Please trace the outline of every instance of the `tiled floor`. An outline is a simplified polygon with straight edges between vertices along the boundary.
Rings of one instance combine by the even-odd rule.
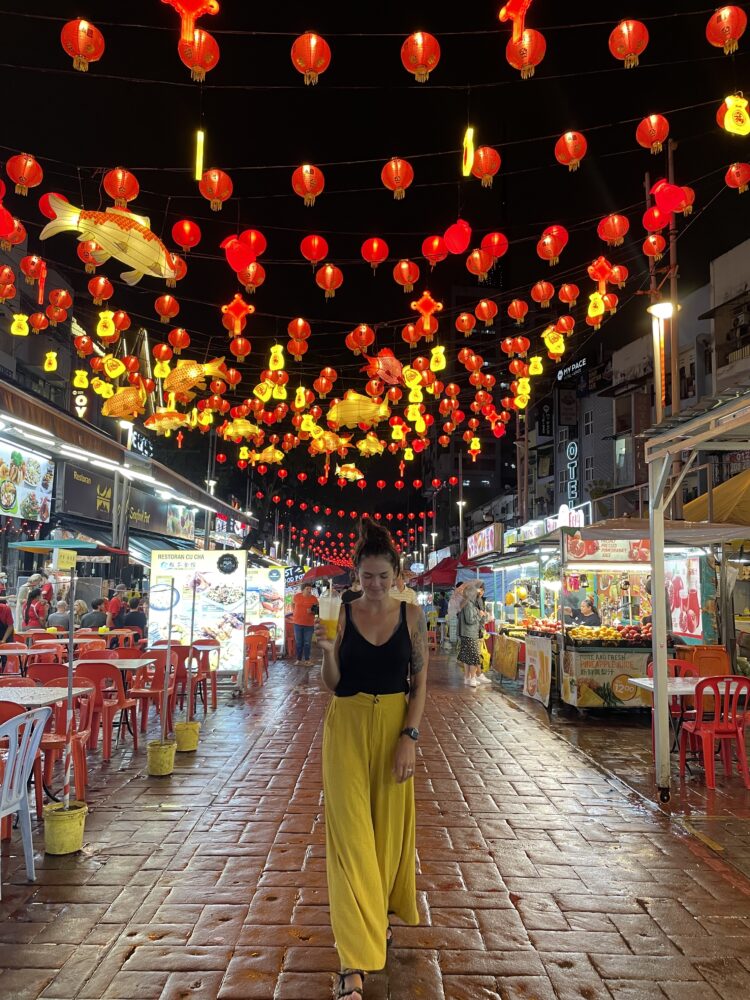
[[[750,984],[750,882],[706,847],[604,774],[560,736],[490,689],[459,689],[456,671],[439,659],[434,666],[417,776],[420,928],[397,928],[388,969],[367,981],[368,1000],[601,1000],[746,998]],[[25,883],[17,836],[3,847],[3,899],[0,905],[0,996],[5,1000],[28,998],[220,998],[224,1000],[317,1000],[330,996],[331,972],[336,966],[326,903],[320,770],[321,725],[326,699],[314,672],[276,664],[271,683],[239,703],[224,695],[219,711],[209,715],[198,754],[181,757],[173,778],[146,778],[144,752],[121,752],[108,768],[93,760],[92,808],[82,855],[62,859],[40,856],[37,884]]]

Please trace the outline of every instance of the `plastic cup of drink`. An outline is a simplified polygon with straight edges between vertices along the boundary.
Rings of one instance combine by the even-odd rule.
[[[333,641],[336,637],[339,615],[341,604],[341,597],[337,594],[321,596],[318,601],[319,611],[319,619],[325,630],[326,639]]]

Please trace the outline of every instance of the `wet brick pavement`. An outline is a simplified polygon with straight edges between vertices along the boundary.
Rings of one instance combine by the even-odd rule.
[[[603,772],[564,739],[494,690],[459,688],[456,671],[439,659],[434,668],[417,775],[420,928],[397,927],[387,970],[368,979],[367,1000],[621,1000],[746,998],[750,984],[750,883],[736,869]],[[314,672],[276,664],[269,684],[239,703],[224,692],[218,713],[210,713],[197,755],[179,755],[177,771],[167,780],[145,776],[145,752],[117,751],[109,767],[94,756],[85,852],[70,858],[39,857],[37,883],[25,883],[18,834],[3,849],[3,899],[0,905],[0,996],[5,1000],[33,998],[220,998],[226,1000],[320,1000],[330,996],[331,973],[336,966],[326,902],[320,763],[322,720],[327,699]]]

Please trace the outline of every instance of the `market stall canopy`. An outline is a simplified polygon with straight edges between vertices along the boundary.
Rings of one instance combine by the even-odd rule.
[[[453,586],[455,583],[459,564],[459,560],[454,557],[447,557],[435,565],[431,570],[418,576],[411,581],[412,585],[417,587],[432,586]]]
[[[750,525],[750,468],[733,477],[711,490],[711,517],[714,522],[724,523],[729,521],[739,525]],[[695,521],[701,521],[709,517],[709,494],[707,493],[684,505],[683,511],[685,516]]]
[[[118,555],[127,556],[129,552],[99,542],[76,539],[48,539],[40,541],[29,540],[9,543],[8,547],[22,551],[40,554],[50,553],[57,549],[72,549],[79,553],[83,552],[91,554],[107,553],[111,555]]]
[[[333,565],[324,565],[315,567],[307,571],[300,582],[304,583],[327,578],[334,578],[348,573],[348,569]]]
[[[672,544],[699,546],[730,541],[747,537],[747,527],[736,523],[720,523],[700,521],[688,521],[668,520],[664,522],[665,541]],[[645,539],[649,537],[649,521],[645,519],[621,518],[602,521],[585,527],[559,529],[545,537],[544,541],[555,540],[560,541],[562,531],[569,535],[579,534],[582,539],[601,540],[612,539],[630,540]]]

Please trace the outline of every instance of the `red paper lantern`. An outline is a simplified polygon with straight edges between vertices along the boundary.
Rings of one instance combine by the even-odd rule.
[[[309,164],[303,164],[294,171],[292,177],[292,188],[297,195],[302,198],[305,206],[310,207],[314,205],[316,198],[324,191],[325,181],[323,173],[319,168]]]
[[[643,148],[650,149],[652,154],[656,155],[662,151],[663,145],[669,135],[669,124],[667,119],[659,114],[652,114],[641,121],[636,131],[636,140]]]
[[[124,310],[118,310],[113,314],[112,321],[118,333],[122,333],[131,327],[131,321],[129,315]]]
[[[565,283],[559,288],[558,296],[561,302],[562,302],[570,307],[574,307],[580,294],[580,291],[577,285],[570,283]]]
[[[539,32],[533,29],[527,28],[521,34],[519,38],[515,39],[511,37],[506,46],[506,59],[513,68],[519,70],[522,79],[529,79],[534,75],[535,69],[542,61],[546,52],[546,42],[544,36]]]
[[[448,227],[444,234],[444,240],[445,246],[449,253],[454,254],[459,254],[465,252],[471,239],[472,230],[468,223],[462,219],[458,219],[457,222]]]
[[[168,341],[174,350],[175,354],[179,355],[183,349],[187,349],[190,345],[191,340],[187,331],[183,328],[174,328],[168,335]]]
[[[220,52],[218,44],[213,36],[208,32],[199,28],[195,28],[190,36],[181,39],[178,43],[178,55],[185,66],[191,70],[191,79],[200,82],[205,80],[206,73],[214,69],[219,60]]]
[[[320,74],[327,70],[331,61],[331,50],[327,42],[319,35],[313,32],[306,32],[293,41],[291,52],[291,57],[294,68],[303,75],[305,85],[316,85]]]
[[[53,305],[49,305],[46,310],[46,314],[49,320],[50,326],[56,326],[61,323],[64,323],[67,319],[67,310],[63,308]]]
[[[370,264],[373,271],[388,258],[389,250],[387,243],[381,238],[374,237],[366,240],[361,247],[361,254],[364,260]]]
[[[695,199],[695,192],[690,186],[683,186],[682,189],[684,197],[678,209],[682,211],[684,216],[689,216],[692,212]]]
[[[265,270],[259,262],[255,261],[238,273],[238,279],[244,286],[246,291],[250,294],[254,294],[255,290],[264,283],[266,276]]]
[[[242,363],[251,352],[251,344],[249,340],[241,335],[230,339],[229,350],[235,357],[238,362]]]
[[[48,192],[39,197],[39,209],[42,215],[51,220],[56,218],[56,213],[52,208],[50,202],[51,195],[63,202],[68,203],[69,199],[63,195],[57,192]],[[2,190],[0,193],[0,199],[5,195],[5,185],[0,181],[2,185]]]
[[[107,171],[102,182],[106,193],[113,199],[115,206],[120,207],[126,207],[128,203],[137,197],[140,189],[139,184],[135,176],[125,168],[119,167]]]
[[[476,318],[485,323],[485,327],[491,327],[494,319],[498,312],[498,306],[493,300],[487,299],[482,299],[475,308]]]
[[[171,295],[166,294],[157,298],[154,304],[155,310],[160,317],[162,323],[167,323],[179,313],[180,309],[178,301]]]
[[[727,171],[725,177],[725,181],[727,186],[738,191],[739,194],[744,194],[748,189],[750,182],[750,164],[743,162],[736,162],[731,165]]]
[[[402,259],[394,266],[393,273],[394,281],[402,287],[405,293],[409,293],[413,291],[414,285],[419,279],[420,275],[420,270],[418,265],[413,261],[406,259]]]
[[[343,284],[343,275],[340,269],[334,265],[327,263],[317,270],[315,277],[316,283],[325,293],[325,298],[334,298],[336,290]]]
[[[290,338],[298,340],[305,340],[309,338],[311,334],[311,329],[309,323],[300,317],[290,321],[287,328],[287,332]]]
[[[78,335],[74,340],[74,345],[79,358],[83,358],[93,353],[94,349],[94,343],[91,337],[84,335]]]
[[[16,218],[12,216],[0,205],[0,235],[2,239],[0,243],[0,248],[4,250],[8,250],[23,243],[27,237],[25,226]]]
[[[43,178],[43,170],[32,154],[22,153],[10,157],[5,165],[8,175],[15,185],[15,193],[24,196],[28,194],[29,188],[38,186]]]
[[[624,287],[629,275],[628,268],[624,265],[614,265],[611,274],[611,282],[615,284],[620,288]]]
[[[414,177],[414,171],[410,163],[405,159],[394,157],[383,166],[381,173],[381,180],[385,187],[394,193],[394,200],[402,200],[405,196],[405,190],[412,184]]]
[[[233,194],[233,184],[230,177],[222,170],[215,167],[205,171],[199,183],[199,190],[202,196],[210,202],[211,211],[220,211],[224,202]]]
[[[197,224],[193,221],[184,219],[179,221],[172,226],[172,237],[175,243],[185,252],[186,252],[198,245],[201,239],[201,231]]]
[[[114,291],[112,284],[106,277],[101,276],[92,278],[88,283],[88,288],[93,300],[93,304],[97,306],[101,305],[113,295]]]
[[[576,171],[587,152],[587,142],[582,133],[575,131],[568,131],[559,138],[555,146],[555,157],[560,164],[568,167],[569,171]]]
[[[85,265],[85,272],[91,274],[95,273],[97,265],[96,255],[104,252],[95,240],[87,240],[77,244],[77,254],[79,258]]]
[[[599,238],[606,242],[608,246],[621,246],[629,229],[629,221],[625,216],[617,214],[610,214],[601,220],[598,226],[597,231]]]
[[[33,285],[42,277],[45,272],[46,266],[44,261],[41,257],[34,255],[27,255],[21,259],[19,265],[20,269],[25,276],[26,284]],[[0,284],[5,285],[13,282],[14,276],[11,268],[3,267],[0,276]],[[9,276],[5,273],[9,271]]]
[[[739,40],[745,32],[747,25],[747,15],[740,7],[733,5],[727,5],[718,9],[711,15],[706,28],[706,37],[711,45],[723,49],[725,54],[731,54],[737,51]]]
[[[509,245],[507,237],[502,232],[492,232],[485,235],[481,242],[481,249],[491,254],[495,260],[502,258],[507,252]]]
[[[49,321],[45,314],[40,312],[36,312],[29,316],[29,324],[37,335],[49,326]],[[93,342],[91,346],[91,351],[93,351]]]
[[[70,308],[73,300],[69,292],[65,289],[53,289],[49,295],[49,300],[53,307],[56,307],[65,310]]]
[[[302,239],[300,245],[300,251],[303,257],[314,266],[318,264],[328,256],[328,243],[322,236],[311,234]]]
[[[308,349],[308,345],[306,341],[292,339],[287,342],[287,352],[294,357],[295,361],[299,362]]]
[[[168,261],[173,272],[173,277],[166,280],[167,287],[176,287],[176,283],[184,278],[187,273],[187,265],[184,259],[178,254],[170,252],[168,255]]]
[[[684,189],[663,179],[656,182],[651,189],[651,193],[655,199],[656,205],[661,212],[667,215],[681,210],[684,199]]]
[[[432,270],[436,264],[446,259],[448,255],[448,250],[443,237],[435,235],[428,237],[423,241],[422,248],[422,254],[430,263]]]
[[[74,69],[85,73],[88,69],[89,63],[98,61],[104,53],[105,43],[102,33],[92,24],[84,19],[78,18],[65,24],[62,29],[60,38],[63,49],[73,60]]]
[[[565,245],[558,236],[550,233],[542,236],[537,245],[536,251],[540,259],[548,261],[551,267],[555,265],[559,262],[559,256]]]
[[[659,234],[652,234],[643,242],[643,251],[645,255],[657,261],[661,260],[666,243],[663,237]]]
[[[558,318],[558,319],[554,326],[555,331],[567,337],[571,335],[575,326],[575,319],[569,315],[565,315]]]
[[[456,318],[455,324],[456,328],[467,337],[470,336],[476,324],[476,319],[471,313],[463,312]]]
[[[625,69],[633,68],[639,65],[639,56],[643,54],[649,42],[649,34],[645,24],[636,20],[628,19],[622,21],[611,33],[609,39],[609,48],[612,55],[617,59],[624,62]]]
[[[401,334],[403,341],[411,346],[415,346],[421,338],[421,332],[417,329],[415,324],[407,324],[402,329]]]
[[[669,216],[663,212],[656,206],[652,206],[645,211],[642,218],[643,227],[648,232],[659,232],[665,228],[669,222]]]
[[[473,176],[481,180],[482,186],[488,188],[492,187],[494,177],[499,171],[501,164],[501,156],[494,148],[487,146],[481,146],[475,151],[473,164],[471,172]]]
[[[420,31],[412,34],[404,42],[401,49],[401,59],[405,69],[414,75],[417,82],[422,83],[427,81],[430,73],[438,64],[440,57],[440,47],[436,38],[429,33]]]
[[[487,280],[488,274],[495,262],[495,258],[487,251],[480,249],[474,249],[467,258],[466,263],[467,270],[476,276],[481,284]]]
[[[528,312],[528,305],[525,301],[518,299],[513,299],[509,305],[507,312],[509,317],[514,320],[518,326],[522,325]]]
[[[540,308],[549,308],[551,300],[554,296],[555,292],[554,286],[549,281],[540,281],[535,283],[531,290],[531,299],[542,307]]]
[[[616,312],[619,299],[615,293],[610,292],[603,294],[603,301],[605,308],[610,314],[614,314]]]

